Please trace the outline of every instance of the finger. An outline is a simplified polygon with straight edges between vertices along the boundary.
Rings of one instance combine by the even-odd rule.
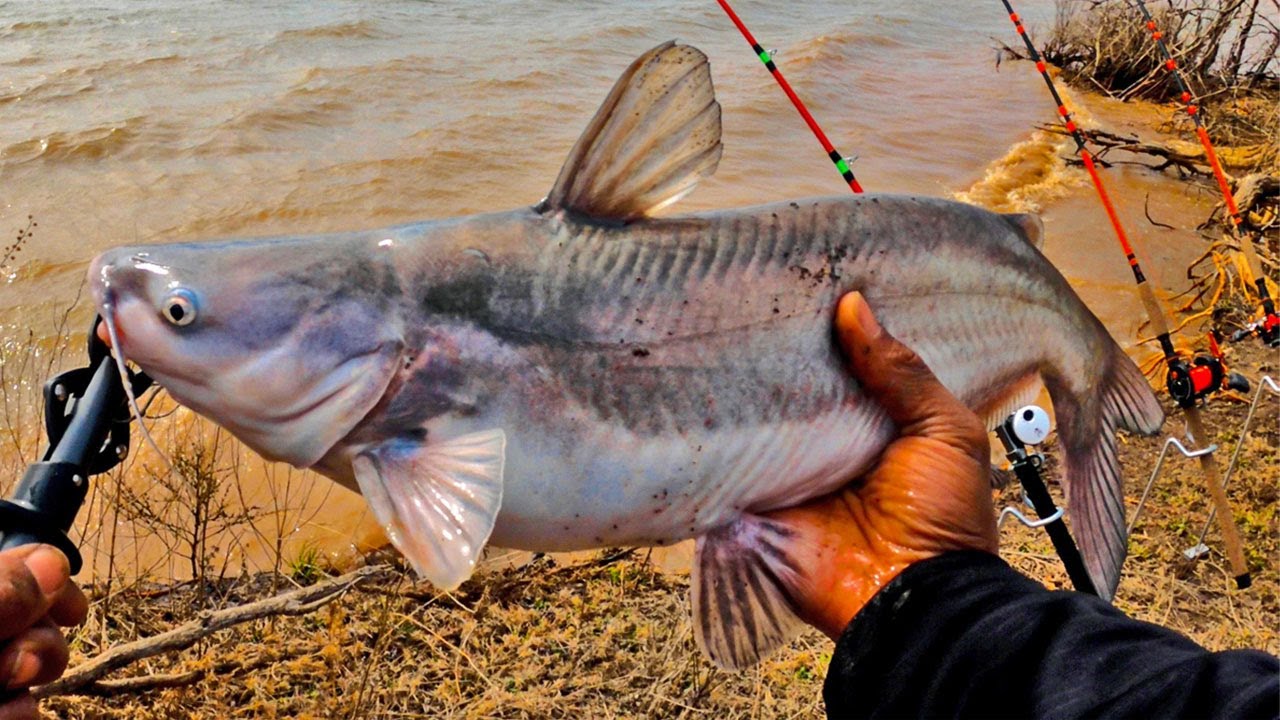
[[[22,691],[16,694],[0,697],[0,720],[39,720],[39,715],[35,699],[27,691]]]
[[[67,582],[55,596],[46,616],[50,620],[58,626],[69,627],[82,624],[87,618],[89,603],[82,589],[73,582]]]
[[[916,353],[895,339],[879,325],[864,297],[859,292],[851,292],[840,299],[836,315],[836,334],[853,373],[862,385],[867,395],[884,408],[903,434],[929,436],[973,452],[987,446],[986,432],[977,417],[948,391]]]
[[[66,667],[69,659],[69,650],[65,639],[60,630],[47,623],[30,628],[10,641],[0,653],[0,687],[18,689],[49,682],[59,677]]]
[[[33,624],[46,613],[70,581],[70,568],[66,558],[58,549],[45,545],[34,545],[0,552],[0,639],[9,638]]]

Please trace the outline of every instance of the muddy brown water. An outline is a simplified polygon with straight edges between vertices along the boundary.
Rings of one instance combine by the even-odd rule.
[[[672,212],[728,207],[848,191],[787,101],[714,2],[667,0],[644,3],[390,0],[378,3],[330,0],[238,4],[48,0],[8,0],[0,8],[0,225],[10,236],[35,216],[35,236],[6,269],[0,291],[6,430],[0,440],[2,469],[12,477],[35,453],[36,388],[49,369],[79,361],[79,339],[59,354],[59,320],[78,333],[93,312],[77,294],[91,255],[113,245],[346,230],[502,209],[535,202],[548,190],[565,155],[617,75],[638,53],[672,37],[707,51],[724,113],[724,156],[718,172]],[[1029,64],[996,61],[996,40],[1015,40],[999,2],[957,3],[950,0],[782,3],[743,0],[737,9],[803,97],[868,190],[956,197],[1004,211],[1042,211],[1047,227],[1047,253],[1123,344],[1134,342],[1140,314],[1126,266],[1084,175],[1061,161],[1066,145],[1034,127],[1053,120],[1053,106]],[[205,552],[217,566],[254,569],[274,565],[279,535],[287,559],[310,547],[335,556],[379,539],[360,499],[325,480],[267,465],[237,446],[223,443],[218,460],[220,479],[238,475],[240,489],[218,498],[223,507],[256,507],[258,520],[215,529]],[[92,572],[182,576],[189,571],[166,527],[182,523],[181,509],[166,505],[146,520],[119,509],[129,504],[119,487],[153,498],[169,498],[160,461],[144,448],[131,459],[124,487],[102,480],[81,520]],[[1207,213],[1212,197],[1141,169],[1119,166],[1106,176],[1155,284],[1173,288],[1201,247],[1192,229]],[[1144,132],[1168,112],[1080,97],[1081,119]],[[151,424],[163,445],[211,435],[183,410]],[[1051,1],[1019,3],[1032,28],[1048,29]],[[1180,230],[1155,229],[1141,216],[1145,201],[1152,216]]]

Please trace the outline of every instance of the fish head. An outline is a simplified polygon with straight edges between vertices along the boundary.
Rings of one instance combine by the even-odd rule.
[[[99,311],[115,331],[116,352],[141,367],[179,402],[223,426],[263,456],[306,468],[317,462],[376,406],[395,374],[404,345],[395,309],[400,289],[393,267],[376,253],[346,244],[278,240],[117,248],[98,256],[90,266],[89,281]]]

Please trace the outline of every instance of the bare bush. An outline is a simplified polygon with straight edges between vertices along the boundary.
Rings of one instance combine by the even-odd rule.
[[[1280,113],[1276,113],[1276,94],[1280,89],[1280,64],[1276,53],[1280,46],[1280,29],[1267,12],[1259,12],[1260,0],[1173,0],[1148,4],[1155,21],[1200,109],[1201,116],[1216,138],[1227,145],[1274,144],[1280,136]],[[1158,101],[1176,100],[1181,94],[1137,6],[1129,0],[1057,0],[1055,21],[1044,44],[1044,57],[1060,68],[1069,82],[1090,87],[1122,100],[1140,98]],[[1261,154],[1274,163],[1274,152]]]
[[[230,440],[223,429],[216,428],[207,437],[198,424],[186,439],[170,444],[170,468],[159,470],[148,467],[143,469],[141,482],[120,484],[118,502],[120,512],[142,527],[144,536],[164,546],[170,570],[167,574],[170,580],[185,575],[199,587],[224,579],[232,569],[231,558],[242,554],[244,537],[249,534],[253,523],[262,513],[258,508],[241,504],[238,500],[241,496],[228,461]]]

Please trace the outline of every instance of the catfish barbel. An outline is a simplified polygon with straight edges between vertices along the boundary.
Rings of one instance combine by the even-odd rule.
[[[122,248],[98,256],[89,273],[95,298],[118,335],[118,353],[141,366],[181,403],[219,423],[265,457],[315,470],[363,494],[390,538],[422,576],[447,589],[469,577],[485,544],[542,551],[663,544],[698,537],[692,588],[696,637],[715,661],[737,668],[754,662],[800,626],[776,579],[789,571],[787,532],[759,515],[833,492],[869,469],[896,429],[846,372],[831,336],[832,313],[840,295],[860,290],[885,328],[920,354],[947,388],[993,426],[1046,385],[1052,398],[1065,459],[1069,506],[1087,567],[1102,593],[1114,591],[1125,552],[1124,513],[1114,431],[1156,432],[1164,416],[1143,376],[1036,246],[1042,229],[1034,216],[1003,215],[939,199],[884,195],[805,200],[661,219],[648,218],[714,171],[720,157],[720,115],[706,58],[695,48],[666,43],[639,57],[622,76],[573,149],[548,198],[532,208],[341,234]]]

